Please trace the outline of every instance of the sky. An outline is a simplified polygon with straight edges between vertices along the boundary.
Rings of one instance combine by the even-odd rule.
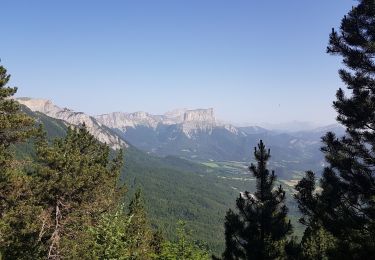
[[[17,96],[51,99],[58,105],[93,115],[119,111],[127,112],[142,111],[159,114],[178,108],[214,108],[216,117],[229,122],[256,124],[262,122],[276,123],[292,121],[308,121],[323,125],[335,122],[336,113],[332,107],[336,90],[343,86],[336,71],[342,67],[340,57],[330,56],[325,52],[331,27],[339,27],[342,18],[356,2],[351,0],[316,0],[312,1],[290,0],[255,1],[251,0],[130,0],[116,1],[72,0],[56,1],[2,0],[0,4],[0,18],[1,28],[0,51],[1,65],[5,66],[12,76],[10,84],[19,88]]]

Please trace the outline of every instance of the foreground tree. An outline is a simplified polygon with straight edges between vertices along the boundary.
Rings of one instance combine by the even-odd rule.
[[[84,243],[87,227],[96,225],[103,213],[108,212],[117,207],[122,194],[121,189],[117,183],[119,179],[119,174],[122,164],[122,155],[121,151],[112,161],[110,157],[110,151],[107,145],[99,143],[84,127],[77,129],[69,128],[65,138],[57,139],[51,144],[47,141],[45,134],[42,134],[36,144],[37,158],[37,164],[29,175],[33,177],[32,185],[36,206],[41,208],[41,212],[38,217],[38,240],[43,245],[44,255],[50,259],[73,258],[81,258],[80,245]]]
[[[285,204],[285,193],[281,186],[274,190],[276,176],[274,172],[270,172],[267,168],[267,163],[270,157],[270,151],[266,149],[261,140],[257,148],[255,148],[254,155],[258,165],[251,164],[250,169],[257,181],[256,192],[253,194],[247,191],[240,195],[236,202],[238,213],[229,210],[226,216],[225,227],[226,248],[222,258],[226,260],[235,259],[277,259],[286,257],[285,248],[287,241],[287,237],[292,231],[292,227],[290,223],[287,219],[287,214],[288,210]]]
[[[9,205],[9,194],[12,193],[12,187],[10,183],[13,177],[11,171],[17,168],[14,155],[11,149],[12,145],[25,141],[34,133],[34,120],[22,112],[19,103],[12,98],[17,91],[17,87],[8,87],[7,85],[10,79],[10,76],[7,71],[3,66],[0,66],[0,218],[2,217]]]
[[[7,86],[10,76],[4,67],[0,65],[0,256],[7,258],[10,246],[14,248],[21,248],[24,253],[34,252],[35,248],[27,246],[23,247],[23,244],[27,245],[31,238],[24,235],[27,226],[17,224],[19,219],[26,219],[33,218],[35,211],[30,205],[30,191],[29,182],[30,178],[24,174],[22,161],[16,160],[13,150],[14,145],[25,141],[34,134],[35,130],[34,125],[34,120],[22,112],[19,104],[12,98],[17,91],[17,88]]]
[[[153,237],[153,233],[151,229],[149,224],[144,206],[144,203],[141,191],[137,190],[134,196],[129,205],[128,210],[128,217],[132,219],[127,231],[128,236],[132,238],[132,242],[130,243],[129,248],[130,255],[132,259],[144,259],[151,258],[151,255],[154,253],[151,246]]]
[[[334,252],[335,257],[355,259],[371,259],[375,254],[375,137],[375,0],[362,0],[342,20],[339,32],[332,30],[327,50],[329,54],[342,56],[345,68],[339,71],[340,77],[347,87],[347,91],[340,89],[336,93],[337,100],[332,104],[338,113],[337,120],[347,129],[344,137],[338,138],[332,133],[327,133],[323,140],[324,144],[323,151],[329,166],[324,169],[321,185],[322,190],[320,194],[315,194],[309,199],[302,202],[306,214],[312,217],[314,221],[322,224],[323,228],[335,237],[337,241]],[[311,185],[305,185],[301,192],[305,194],[311,193]]]

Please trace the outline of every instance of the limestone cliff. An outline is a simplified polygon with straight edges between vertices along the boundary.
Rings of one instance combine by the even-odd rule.
[[[105,126],[99,122],[94,118],[88,115],[81,112],[75,112],[69,109],[65,108],[61,108],[54,104],[49,100],[42,99],[20,98],[15,99],[20,103],[26,106],[31,110],[35,112],[39,112],[56,119],[64,120],[69,125],[77,126],[85,124],[89,132],[94,136],[101,142],[106,143],[112,148],[115,149],[125,148],[129,145],[118,136],[114,134]]]

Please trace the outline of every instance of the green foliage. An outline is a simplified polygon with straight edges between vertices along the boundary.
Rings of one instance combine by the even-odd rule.
[[[17,91],[17,88],[13,87],[8,87],[7,84],[10,78],[10,74],[7,74],[7,70],[2,66],[0,66],[0,166],[3,172],[5,167],[9,167],[12,159],[12,155],[10,151],[10,146],[20,142],[24,141],[30,137],[33,133],[34,127],[34,120],[30,117],[21,112],[19,103],[12,98]]]
[[[34,193],[38,206],[42,208],[40,218],[43,224],[40,233],[40,240],[44,242],[46,253],[50,257],[65,257],[73,253],[72,246],[80,238],[83,228],[91,225],[97,221],[102,213],[107,211],[117,205],[120,195],[117,184],[122,163],[122,156],[121,151],[114,160],[109,160],[109,147],[99,142],[83,127],[78,129],[69,128],[66,137],[61,139],[55,139],[51,145],[42,133],[36,144],[37,162],[34,168],[30,174],[33,178],[32,183]]]
[[[153,240],[156,236],[152,233],[151,228],[148,224],[144,210],[140,192],[137,192],[129,206],[127,213],[124,207],[119,207],[116,211],[104,214],[100,219],[97,225],[88,229],[88,237],[91,238],[86,247],[89,255],[85,256],[89,259],[115,259],[138,260],[155,258],[160,252],[156,249],[161,247],[161,240]]]
[[[257,148],[255,148],[254,155],[258,165],[251,164],[250,169],[257,181],[257,188],[254,195],[247,191],[240,195],[236,203],[238,213],[229,210],[226,216],[225,225],[225,235],[226,247],[222,257],[226,260],[235,259],[278,259],[286,257],[285,248],[287,240],[287,235],[291,234],[292,228],[291,223],[287,219],[287,214],[288,210],[285,204],[285,193],[281,186],[274,190],[274,184],[276,177],[272,170],[271,174],[267,168],[267,162],[270,157],[270,150],[267,151],[261,140]]]
[[[156,259],[161,260],[206,260],[211,259],[208,251],[203,247],[198,245],[191,240],[191,235],[189,231],[187,231],[185,223],[183,221],[179,221],[177,231],[177,242],[171,242],[169,241],[163,244],[162,249],[161,255]]]
[[[127,230],[130,225],[132,219],[127,216],[123,211],[125,209],[121,208],[113,213],[107,213],[103,215],[96,226],[89,228],[89,234],[93,239],[91,246],[91,251],[87,251],[92,259],[129,259],[130,254],[128,250],[132,242],[127,234]]]
[[[336,245],[336,242],[334,237],[321,226],[309,226],[305,231],[301,243],[302,254],[303,258],[311,260],[320,259],[322,260],[327,259],[331,259],[330,255],[332,256],[333,251]]]
[[[122,166],[122,156],[121,151],[113,160],[109,159],[110,155],[108,146],[100,143],[83,127],[78,129],[69,128],[66,137],[55,139],[51,144],[47,141],[45,133],[40,127],[36,145],[36,160],[27,172],[19,171],[13,175],[17,185],[14,189],[14,195],[6,197],[13,199],[14,205],[3,217],[1,221],[1,229],[3,241],[1,250],[5,259],[40,259],[81,258],[82,246],[88,238],[84,232],[87,228],[96,224],[103,213],[112,210],[122,198],[123,190],[118,184],[120,170]]]
[[[10,77],[4,67],[0,65],[0,255],[5,258],[9,258],[7,254],[10,245],[21,250],[17,254],[17,258],[21,259],[24,254],[37,251],[37,249],[30,246],[24,247],[20,246],[25,242],[33,240],[26,236],[22,236],[25,230],[30,227],[26,225],[19,225],[18,219],[32,219],[37,210],[30,206],[30,195],[29,178],[23,174],[22,170],[23,166],[22,162],[16,160],[12,150],[12,146],[25,141],[35,133],[34,120],[22,112],[18,103],[11,98],[17,92],[17,88],[6,87]]]
[[[153,236],[146,214],[144,207],[144,204],[140,190],[137,190],[134,196],[129,205],[128,210],[128,216],[132,219],[131,224],[128,229],[128,232],[132,238],[132,242],[130,245],[129,249],[132,259],[145,259],[151,256],[151,243]]]
[[[17,88],[13,87],[7,87],[10,76],[7,71],[3,66],[0,66],[0,199],[0,217],[4,214],[12,202],[8,199],[12,197],[13,185],[16,185],[17,181],[13,179],[13,170],[21,167],[15,160],[13,152],[12,154],[11,146],[26,140],[34,133],[34,120],[30,117],[26,115],[20,110],[20,106],[16,101],[12,99],[13,95],[17,92]]]
[[[218,170],[208,172],[208,168],[188,161],[173,157],[160,158],[148,155],[130,146],[125,153],[125,167],[122,174],[123,180],[129,190],[129,199],[139,187],[144,191],[145,205],[146,210],[150,218],[150,221],[154,229],[161,230],[167,239],[172,240],[177,239],[176,232],[177,224],[178,220],[184,220],[188,229],[194,230],[193,239],[206,242],[215,253],[220,253],[223,247],[224,233],[223,223],[224,219],[223,212],[234,205],[233,201],[239,191],[233,190],[227,180],[217,177],[222,173]],[[242,185],[242,182],[237,181],[233,186]]]

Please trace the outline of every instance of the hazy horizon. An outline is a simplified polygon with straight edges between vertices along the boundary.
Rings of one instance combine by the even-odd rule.
[[[336,91],[342,84],[337,73],[341,65],[339,59],[325,54],[329,33],[332,27],[338,27],[340,20],[355,2],[347,0],[338,2],[321,0],[312,2],[288,1],[276,2],[272,5],[261,2],[192,1],[182,2],[164,1],[113,1],[109,4],[97,1],[66,1],[58,3],[49,1],[27,2],[3,1],[0,20],[5,26],[3,32],[7,39],[0,42],[0,53],[1,63],[12,75],[11,84],[20,87],[17,96],[51,99],[58,105],[93,115],[119,111],[128,112],[143,111],[158,115],[177,108],[215,108],[216,118],[236,124],[251,123],[313,122],[318,125],[334,124],[336,113],[331,107]]]

